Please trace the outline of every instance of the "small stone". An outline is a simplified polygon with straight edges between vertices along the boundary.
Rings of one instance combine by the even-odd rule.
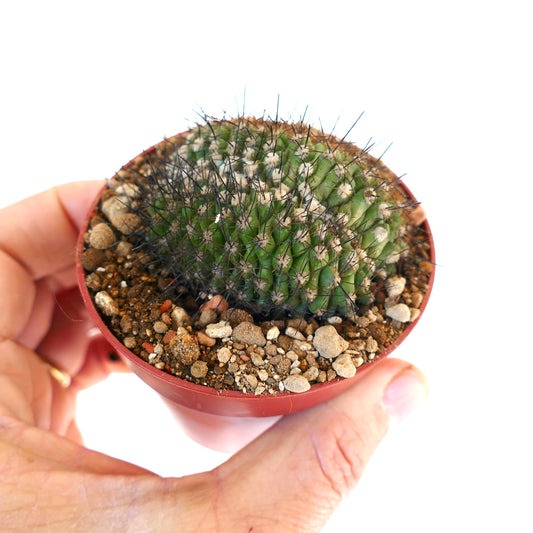
[[[313,340],[313,345],[322,357],[330,359],[334,359],[349,347],[349,343],[339,335],[335,328],[331,324],[318,328],[315,332]]]
[[[416,308],[419,308],[423,300],[424,296],[422,292],[416,292],[412,295],[411,300],[412,298],[412,306]]]
[[[191,365],[200,357],[200,350],[197,338],[189,334],[186,330],[182,330],[171,339],[168,346],[172,354],[181,362],[186,365]]]
[[[126,348],[131,349],[135,348],[137,344],[136,338],[134,337],[129,336],[124,338],[123,343]]]
[[[84,269],[90,272],[94,271],[104,263],[105,257],[103,250],[95,248],[87,248],[83,253],[81,258],[81,262]]]
[[[104,222],[98,224],[91,230],[89,240],[89,244],[94,248],[100,250],[104,250],[108,248],[114,244],[116,240],[114,233],[110,226]]]
[[[369,336],[366,341],[366,343],[365,348],[367,352],[377,352],[379,347],[377,341],[371,336]]]
[[[304,377],[309,381],[316,381],[319,375],[319,370],[316,366],[311,366],[303,373],[303,377]]]
[[[410,307],[410,317],[409,321],[412,322],[416,320],[420,315],[420,310],[417,308]]]
[[[220,363],[225,364],[230,360],[232,354],[230,350],[225,347],[221,347],[217,352],[217,358]]]
[[[206,335],[214,339],[220,339],[225,338],[231,336],[232,332],[232,328],[227,321],[222,321],[212,324],[206,325]]]
[[[96,292],[100,290],[102,287],[102,281],[99,275],[93,272],[89,274],[86,278],[86,284],[88,288]]]
[[[265,346],[266,340],[264,336],[260,327],[253,324],[249,322],[243,322],[235,327],[232,332],[232,337],[235,341],[244,343],[250,345]]]
[[[266,339],[271,341],[275,340],[279,337],[280,333],[280,331],[278,327],[274,326],[269,329],[266,334]]]
[[[263,369],[259,369],[261,370],[258,370],[257,374],[260,380],[264,382],[269,378],[269,375],[267,371]]]
[[[305,331],[308,325],[307,321],[302,317],[297,317],[295,318],[289,319],[287,322],[287,326],[293,328],[302,332],[306,332]]]
[[[209,309],[218,313],[222,313],[228,309],[228,304],[222,295],[215,295],[206,302],[200,306],[200,311],[205,311],[203,310]]]
[[[235,308],[229,308],[222,312],[220,316],[222,320],[227,321],[233,328],[242,322],[254,322],[253,318],[250,314],[245,311],[241,309]]]
[[[196,335],[197,335],[198,341],[201,345],[208,346],[214,346],[216,342],[216,340],[210,336],[206,335],[203,331],[198,331]]]
[[[217,319],[217,315],[216,311],[210,308],[205,308],[201,313],[199,317],[196,322],[198,327],[202,328],[213,322]]]
[[[347,356],[338,357],[333,363],[332,366],[338,376],[345,378],[349,378],[353,377],[356,373],[356,368],[352,361],[351,357]]]
[[[118,305],[112,297],[105,291],[99,291],[95,296],[95,303],[98,308],[107,316],[111,316],[119,314],[119,309]]]
[[[402,294],[405,288],[406,284],[406,279],[401,276],[394,276],[387,280],[386,285],[386,290],[389,297],[394,297],[398,296]]]
[[[184,309],[180,307],[176,307],[171,313],[171,317],[177,327],[181,327],[190,323],[190,318],[188,314]]]
[[[257,377],[252,374],[244,374],[244,377],[247,382],[249,387],[253,390],[257,387],[258,383]]]
[[[116,254],[120,257],[126,257],[130,254],[133,247],[134,246],[130,243],[126,241],[120,241],[117,245],[116,250]]]
[[[386,315],[395,320],[402,323],[407,323],[410,319],[411,313],[409,308],[406,304],[400,303],[390,307],[386,309]]]
[[[295,393],[301,393],[310,390],[310,384],[308,380],[304,376],[300,374],[294,374],[287,377],[283,382],[284,388],[289,391]]]
[[[157,321],[153,323],[153,328],[156,333],[162,334],[166,333],[168,329],[168,325],[166,324],[162,321]]]
[[[103,201],[101,208],[102,211],[109,221],[112,222],[115,217],[122,214],[128,213],[129,211],[130,200],[125,196],[115,195],[110,197]]]
[[[191,365],[190,369],[191,375],[196,378],[203,378],[207,375],[208,369],[208,365],[203,361],[196,361]]]
[[[304,336],[300,331],[293,327],[290,326],[286,328],[285,333],[288,336],[294,339],[302,340],[306,340]]]
[[[120,184],[120,185],[116,187],[115,192],[119,195],[125,196],[129,198],[136,198],[140,197],[141,191],[140,193],[140,189],[137,185],[130,183],[125,182]]]
[[[342,323],[342,318],[338,316],[332,316],[327,319],[327,320],[329,324],[334,325],[338,325]]]
[[[126,213],[115,216],[112,220],[112,225],[124,235],[131,235],[135,231],[141,226],[142,220],[138,215],[131,213]]]
[[[263,359],[260,355],[256,353],[252,353],[250,356],[252,362],[254,366],[259,367],[259,366],[263,366],[265,363]]]

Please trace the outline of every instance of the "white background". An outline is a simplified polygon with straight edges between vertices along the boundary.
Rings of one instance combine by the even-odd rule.
[[[199,112],[236,114],[243,109],[252,114],[275,113],[278,94],[281,116],[298,118],[309,105],[307,117],[329,130],[340,119],[335,131],[342,135],[363,110],[365,114],[348,139],[361,145],[373,137],[376,156],[393,143],[383,158],[423,203],[434,233],[439,265],[432,299],[417,329],[395,354],[417,364],[430,378],[431,398],[412,417],[392,430],[373,458],[361,483],[332,517],[325,532],[532,531],[531,504],[532,450],[531,425],[533,353],[531,345],[531,255],[532,133],[531,30],[526,1],[366,2],[146,2],[5,2],[0,9],[0,137],[1,167],[0,206],[47,188],[71,180],[107,178],[132,157],[164,137],[188,129]],[[164,475],[182,475],[212,468],[226,457],[201,447],[183,435],[157,397],[133,376],[119,375],[81,395],[80,424],[88,446],[141,465]]]

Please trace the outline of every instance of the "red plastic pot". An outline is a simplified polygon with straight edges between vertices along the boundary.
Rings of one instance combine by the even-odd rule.
[[[85,273],[80,261],[84,246],[84,235],[87,230],[90,217],[99,201],[97,197],[80,232],[77,249],[77,276],[82,297],[92,319],[104,337],[131,370],[147,384],[160,394],[188,435],[205,446],[222,451],[235,451],[266,429],[281,416],[307,409],[334,397],[351,387],[371,367],[372,363],[368,363],[360,367],[353,378],[337,378],[332,381],[313,385],[306,393],[280,393],[276,395],[261,395],[257,396],[236,391],[222,391],[188,382],[158,369],[144,361],[124,346],[109,330],[96,309],[85,283]],[[434,268],[428,280],[428,289],[420,306],[420,314],[386,350],[380,354],[380,359],[388,356],[402,343],[415,327],[427,304],[434,281]],[[434,264],[435,260],[434,244],[429,225],[425,220],[421,226],[427,233],[427,240],[430,250],[429,260]],[[405,185],[401,184],[407,196],[415,200],[413,195]],[[143,156],[153,151],[155,146],[139,155]]]

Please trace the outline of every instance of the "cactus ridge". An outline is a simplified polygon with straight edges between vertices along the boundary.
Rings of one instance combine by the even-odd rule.
[[[176,283],[197,291],[222,294],[229,302],[255,313],[270,313],[273,309],[300,314],[354,314],[358,305],[372,299],[371,289],[373,280],[394,274],[397,261],[406,251],[406,200],[398,191],[398,178],[389,171],[382,172],[380,162],[353,145],[303,124],[241,117],[234,120],[211,120],[167,141],[165,154],[146,155],[142,173],[145,179],[142,244]]]

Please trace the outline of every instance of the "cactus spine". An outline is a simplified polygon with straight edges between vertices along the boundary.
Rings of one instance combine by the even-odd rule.
[[[222,294],[233,305],[264,314],[276,309],[301,314],[348,314],[354,312],[358,304],[370,300],[372,280],[393,275],[396,261],[405,250],[406,219],[395,177],[390,171],[378,171],[379,162],[357,147],[303,124],[241,117],[234,120],[211,120],[166,142],[165,153],[145,157],[143,173],[146,179],[145,206],[141,211],[145,222],[142,240],[148,251],[177,283],[197,291]]]

